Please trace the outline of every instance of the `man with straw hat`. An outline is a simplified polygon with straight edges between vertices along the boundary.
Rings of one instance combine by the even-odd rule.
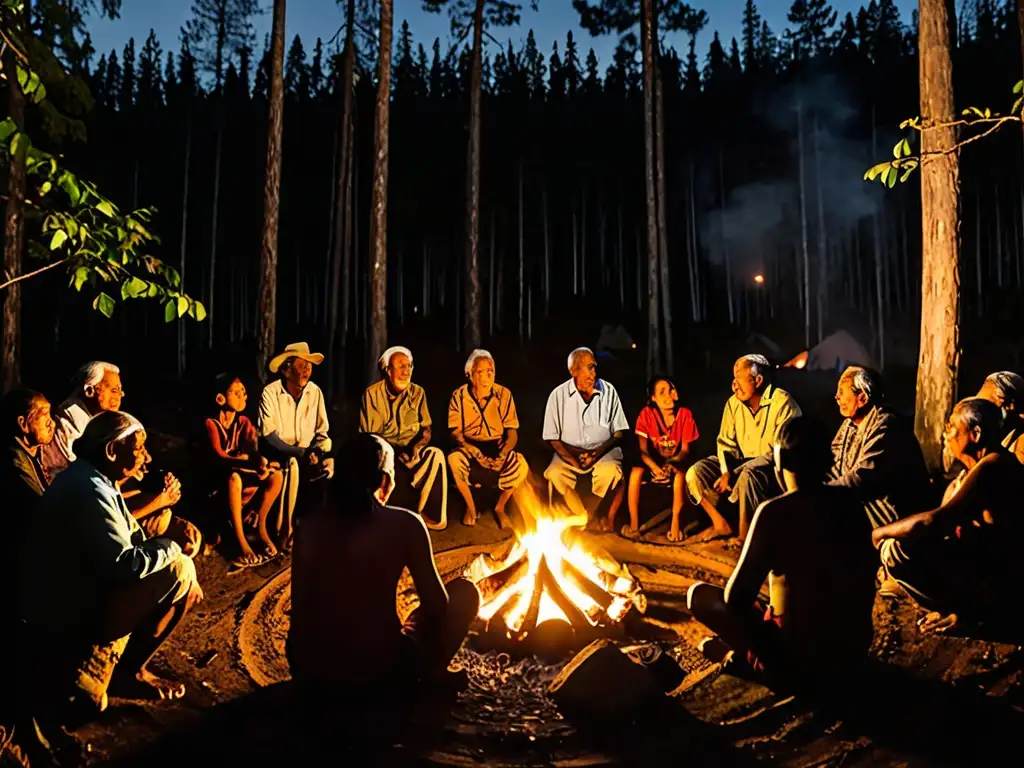
[[[289,552],[292,544],[292,530],[300,483],[328,479],[334,475],[334,460],[330,457],[331,443],[325,397],[321,389],[310,380],[313,366],[323,363],[324,354],[311,352],[306,341],[287,345],[283,351],[270,360],[268,369],[279,378],[265,387],[261,395],[258,416],[258,430],[261,437],[261,450],[268,458],[279,461],[285,472],[285,484],[277,526],[282,542],[282,551]]]

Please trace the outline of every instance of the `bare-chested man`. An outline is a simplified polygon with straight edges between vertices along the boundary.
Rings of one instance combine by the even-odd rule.
[[[687,602],[694,617],[719,635],[701,644],[708,658],[754,667],[774,686],[812,682],[821,674],[844,674],[865,658],[873,637],[872,611],[876,562],[870,546],[858,500],[850,489],[825,485],[831,465],[828,436],[820,425],[802,415],[781,425],[774,448],[775,471],[785,493],[760,505],[752,520],[742,555],[725,589],[701,582],[690,587]],[[769,579],[771,598],[767,610],[756,601],[764,580]]]
[[[287,654],[293,677],[304,690],[391,692],[393,687],[406,688],[417,680],[434,681],[447,679],[447,666],[459,648],[479,607],[479,594],[474,584],[459,578],[445,586],[436,571],[429,534],[421,517],[407,510],[385,505],[394,487],[394,449],[381,437],[363,432],[350,439],[340,450],[335,498],[327,507],[299,520],[292,569],[292,609]],[[420,599],[420,606],[402,623],[396,612],[396,590],[404,569],[408,567]]]
[[[1024,536],[1024,521],[1020,513],[1019,489],[1024,485],[1024,466],[1002,445],[1003,423],[1001,410],[988,400],[975,397],[963,400],[954,408],[943,437],[945,462],[959,461],[966,471],[944,503],[936,509],[919,513],[873,531],[873,541],[880,550],[884,571],[911,595],[915,601],[931,611],[921,623],[922,631],[946,632],[959,624],[961,618],[974,622],[1016,620],[1013,595],[1020,578],[1019,552]]]

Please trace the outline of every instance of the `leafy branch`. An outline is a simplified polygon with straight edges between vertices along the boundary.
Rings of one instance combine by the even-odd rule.
[[[41,221],[37,239],[29,241],[29,254],[48,263],[23,274],[4,273],[0,279],[0,290],[53,269],[64,268],[74,289],[80,292],[86,285],[99,290],[92,303],[93,308],[110,318],[115,308],[118,294],[122,301],[144,298],[158,300],[164,307],[164,316],[167,323],[187,315],[198,321],[205,319],[206,311],[202,303],[182,293],[179,273],[147,252],[160,241],[148,228],[155,211],[146,208],[125,214],[91,182],[81,178],[63,166],[57,156],[33,146],[30,136],[19,128],[12,117],[0,121],[0,160],[10,156],[12,162],[24,158],[26,179],[33,189],[26,190],[25,201]],[[19,18],[24,4],[20,0],[0,0],[0,46],[11,52],[17,83],[27,100],[39,106],[46,98],[46,88],[21,49],[14,18]],[[0,69],[0,82],[7,80],[12,74],[9,67]]]
[[[926,126],[922,124],[920,116],[903,121],[900,126],[901,130],[912,129],[921,134],[931,131],[958,128],[979,129],[979,132],[955,143],[951,147],[937,151],[913,153],[909,136],[902,139],[893,148],[893,160],[880,163],[868,169],[863,178],[867,181],[879,180],[885,186],[893,188],[897,181],[906,182],[912,174],[927,158],[952,154],[960,151],[963,147],[990,136],[1007,124],[1024,122],[1024,79],[1015,85],[1013,92],[1017,97],[1009,115],[994,113],[988,108],[969,107],[962,112],[962,119]]]

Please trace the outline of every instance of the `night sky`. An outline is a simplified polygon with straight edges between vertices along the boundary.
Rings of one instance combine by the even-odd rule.
[[[115,47],[119,52],[129,38],[134,37],[139,47],[153,27],[165,49],[177,49],[178,32],[189,17],[192,0],[123,0],[121,18],[116,21],[92,21],[91,30],[98,56]],[[610,64],[615,42],[610,38],[592,39],[578,28],[576,15],[569,0],[540,0],[540,10],[536,13],[525,8],[520,29],[496,30],[495,37],[502,42],[511,37],[516,48],[524,40],[527,29],[534,29],[539,47],[548,54],[556,39],[562,48],[566,32],[572,29],[580,45],[582,59],[589,47],[593,47],[600,58],[602,71]],[[342,11],[335,0],[288,0],[288,42],[297,34],[301,36],[309,54],[317,37],[329,40],[341,24]],[[705,9],[710,19],[709,26],[697,42],[702,64],[712,30],[718,30],[727,47],[730,38],[740,36],[744,0],[699,0],[690,4]],[[449,33],[448,16],[424,13],[418,0],[398,0],[395,4],[396,34],[401,21],[408,19],[417,42],[422,42],[428,51],[435,36],[445,41]],[[777,35],[787,26],[786,13],[792,0],[757,0],[759,9]],[[263,0],[268,13],[257,19],[258,50],[262,50],[262,40],[270,25],[270,0]],[[842,18],[847,11],[854,11],[868,0],[833,0],[833,6]],[[916,4],[913,0],[895,0],[907,23]],[[673,41],[682,54],[685,44],[683,40]]]

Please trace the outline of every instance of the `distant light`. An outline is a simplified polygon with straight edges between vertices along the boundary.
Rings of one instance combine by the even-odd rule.
[[[761,274],[756,274],[753,279],[755,283],[759,285],[764,283],[765,279],[763,275]]]
[[[631,348],[634,349],[638,348],[635,342],[631,344]]]
[[[805,367],[806,365],[806,358],[801,358],[803,359],[798,360],[795,365],[796,368],[801,369]]]

